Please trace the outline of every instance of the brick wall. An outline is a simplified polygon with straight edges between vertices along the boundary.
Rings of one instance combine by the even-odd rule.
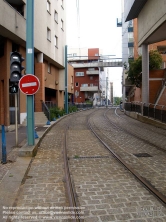
[[[5,40],[4,45],[4,56],[0,58],[0,95],[0,124],[2,125],[9,126],[10,124],[9,107],[9,84],[10,66],[10,53],[12,50],[12,45],[10,41],[9,40]]]
[[[42,105],[41,100],[44,101],[45,101],[45,81],[44,77],[45,73],[45,64],[41,63],[36,63],[35,66],[35,72],[36,78],[37,76],[40,82],[40,87],[36,94],[35,95],[35,112],[42,112]]]
[[[75,85],[74,88],[74,92],[76,92],[76,89],[79,93],[79,97],[78,95],[77,100],[75,96],[74,101],[75,102],[79,102],[77,103],[85,102],[85,93],[84,91],[80,91],[80,88],[82,84],[88,84],[89,87],[91,83],[92,84],[95,86],[98,86],[99,82],[99,75],[92,75],[91,76],[93,76],[93,79],[90,79],[90,76],[91,75],[86,75],[86,71],[89,69],[85,68],[79,68],[74,70],[74,81]],[[78,72],[84,72],[84,76],[76,76],[75,73]],[[76,83],[78,83],[78,86],[76,86]],[[98,70],[97,67],[96,70]]]

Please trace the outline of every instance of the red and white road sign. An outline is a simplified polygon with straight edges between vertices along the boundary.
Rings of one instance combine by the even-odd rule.
[[[38,78],[34,75],[30,74],[28,74],[24,75],[20,80],[19,83],[19,87],[22,92],[27,95],[31,95],[35,94],[38,90],[40,86],[40,82]]]

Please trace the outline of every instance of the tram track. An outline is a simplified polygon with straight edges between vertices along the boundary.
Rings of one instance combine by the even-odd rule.
[[[72,215],[71,220],[71,221],[76,222],[82,222],[84,221],[81,216],[80,205],[79,201],[78,200],[74,184],[70,170],[69,163],[69,159],[67,151],[69,149],[67,148],[68,134],[69,126],[72,125],[72,118],[70,118],[66,125],[65,129],[64,130],[64,135],[63,152],[64,168],[65,178],[65,182],[67,195],[69,203],[69,207],[74,211],[74,215]]]
[[[132,136],[138,139],[151,146],[153,146],[153,147],[166,153],[166,149],[164,149],[147,140],[143,138],[140,138],[142,137],[137,135],[139,134],[134,133],[127,129],[127,127],[123,128],[125,127],[119,126],[109,119],[107,115],[105,114],[110,110],[107,110],[104,114],[104,116],[112,125],[118,129],[123,131]],[[119,118],[123,118],[119,116],[116,111],[118,109],[115,109],[115,115],[119,117]]]
[[[156,209],[161,209],[166,204],[160,199],[164,198],[158,193],[158,198],[154,197],[148,187],[148,181],[144,181],[144,185],[137,180],[142,180],[142,176],[137,173],[134,175],[132,172],[132,166],[126,163],[122,156],[120,156],[106,140],[108,135],[103,136],[100,133],[102,129],[104,122],[107,122],[102,113],[105,112],[105,109],[95,109],[87,111],[74,113],[59,120],[44,137],[38,149],[37,155],[31,165],[16,201],[16,207],[23,206],[32,207],[32,212],[35,206],[39,206],[35,216],[43,218],[40,214],[42,207],[49,209],[54,209],[55,217],[60,219],[56,221],[62,221],[63,216],[69,217],[67,221],[80,222],[123,221],[130,221],[141,217],[141,206],[147,205],[149,207],[153,206]],[[98,128],[96,118],[98,118],[98,123],[101,128]],[[52,217],[47,211],[46,216]],[[118,144],[112,143],[112,146],[118,146]],[[60,211],[56,213],[58,206]],[[102,133],[109,133],[109,129],[107,131]],[[71,214],[66,211],[73,211]],[[162,217],[165,217],[163,210]],[[94,130],[96,135],[91,131]],[[99,140],[100,136],[102,141]],[[109,149],[113,152],[110,153]]]
[[[95,126],[94,128],[90,122],[90,118],[88,121],[88,125],[90,129],[91,129],[94,134],[99,140],[106,148],[127,170],[131,172],[134,177],[145,187],[159,200],[166,206],[166,196],[164,195],[155,188],[147,179],[143,177],[135,170],[134,170],[132,166],[126,163],[126,161],[122,158],[109,146],[106,141],[102,139],[101,133],[100,131],[100,136],[97,129],[97,132],[95,128]],[[131,135],[140,140],[141,140],[146,143],[152,146],[153,146],[158,149],[165,152],[165,150],[156,146],[148,141],[145,140],[139,137],[135,134],[121,128],[115,124],[107,117],[106,116],[107,111],[108,113],[108,109],[104,114],[105,119],[110,122],[112,126],[120,130],[122,130],[126,133]]]
[[[163,203],[166,205],[166,196],[165,196],[156,189],[155,189],[153,185],[151,184],[144,178],[138,173],[128,164],[118,155],[102,140],[100,136],[98,136],[98,135],[92,127],[89,121],[88,120],[88,125],[91,130],[94,134],[99,140],[119,162],[129,171],[133,174],[135,178],[137,178],[138,181],[145,187],[158,199]],[[115,127],[115,124],[111,124],[114,125]]]

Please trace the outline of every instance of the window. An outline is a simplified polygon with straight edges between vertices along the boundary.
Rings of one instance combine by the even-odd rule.
[[[47,3],[47,12],[51,13],[51,4],[48,0]]]
[[[133,20],[130,20],[128,23],[129,28],[130,27],[133,27]]]
[[[58,24],[58,14],[56,10],[54,13],[54,19]]]
[[[51,73],[51,65],[48,61],[48,73]]]
[[[51,31],[48,27],[47,30],[47,40],[51,41]]]
[[[77,72],[76,71],[75,76],[84,76],[84,72]]]
[[[73,56],[77,56],[77,53],[73,53]]]
[[[81,84],[81,87],[88,87],[88,84]]]
[[[54,38],[54,43],[55,47],[58,47],[58,37],[56,35]]]
[[[93,76],[90,76],[90,80],[93,80]]]
[[[157,46],[157,49],[160,54],[166,54],[166,46],[164,45],[160,46]],[[142,47],[141,48],[142,50]]]
[[[64,23],[62,19],[61,20],[61,29],[64,30]]]
[[[88,68],[88,71],[92,71],[96,69],[94,68]]]
[[[133,58],[134,56],[134,48],[132,47],[130,47],[128,48],[129,58]]]
[[[129,32],[128,35],[128,42],[134,42],[134,39],[133,32]]]
[[[0,58],[4,56],[4,43],[1,43],[0,46]]]
[[[78,81],[77,83],[76,81],[75,86],[78,87],[79,85]]]

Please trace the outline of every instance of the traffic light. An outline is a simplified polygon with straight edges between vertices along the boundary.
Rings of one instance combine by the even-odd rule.
[[[24,68],[22,65],[22,63],[24,60],[24,59],[20,53],[18,52],[11,52],[10,55],[10,83],[18,83],[20,79],[22,76],[22,74],[21,73]]]
[[[13,83],[9,86],[9,93],[18,93],[18,85]]]

